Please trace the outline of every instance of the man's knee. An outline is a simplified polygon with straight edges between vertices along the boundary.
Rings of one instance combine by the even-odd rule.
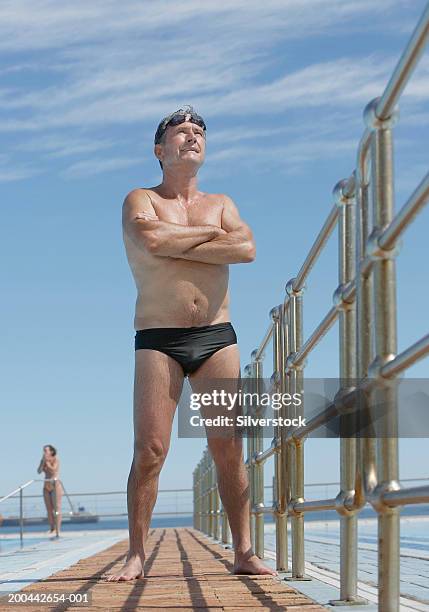
[[[136,442],[134,446],[134,468],[137,474],[158,473],[161,469],[168,453],[168,448],[161,441],[155,440],[151,440],[143,443]]]

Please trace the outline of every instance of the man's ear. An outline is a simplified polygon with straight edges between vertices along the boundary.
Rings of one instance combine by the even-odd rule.
[[[156,144],[154,147],[154,153],[158,160],[162,161],[162,145],[160,144]]]

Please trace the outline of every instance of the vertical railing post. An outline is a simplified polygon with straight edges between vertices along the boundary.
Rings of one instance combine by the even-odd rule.
[[[201,531],[202,531],[201,517],[201,458],[197,466],[197,484],[196,493],[198,501],[197,502],[197,526],[196,528]]]
[[[337,397],[356,386],[356,309],[354,303],[347,303],[344,299],[344,292],[355,279],[356,253],[355,197],[345,191],[348,181],[344,180],[339,182],[334,189],[334,198],[338,208],[338,237],[339,285],[334,294],[334,303],[339,311],[339,369],[340,385]],[[357,516],[355,505],[356,446],[356,427],[357,415],[353,414],[340,414],[340,491],[336,499],[336,508],[340,516],[340,599],[329,602],[338,605],[364,603],[357,595]]]
[[[202,458],[199,463],[199,485],[198,489],[199,495],[199,501],[198,505],[199,511],[199,528],[202,532],[204,528],[203,503],[204,501],[203,492],[203,475]]]
[[[399,583],[400,523],[399,508],[390,508],[383,501],[383,495],[388,491],[399,489],[399,468],[397,426],[397,392],[396,385],[383,380],[379,369],[393,358],[397,351],[396,292],[395,248],[387,251],[380,248],[378,242],[379,233],[390,223],[394,216],[393,147],[393,139],[392,128],[398,117],[398,111],[394,110],[391,116],[381,120],[376,113],[378,98],[369,104],[365,111],[365,118],[368,126],[371,130],[371,160],[373,199],[373,231],[368,242],[368,252],[373,259],[375,330],[375,358],[370,367],[369,376],[377,381],[376,387],[370,398],[378,406],[384,405],[388,412],[377,421],[378,473],[378,484],[373,493],[371,501],[378,513],[379,567],[379,610],[393,612],[399,611]]]
[[[366,150],[359,149],[357,161],[356,182],[356,300],[357,330],[356,334],[357,348],[357,380],[359,385],[368,375],[368,370],[373,357],[372,295],[373,291],[373,274],[363,269],[366,258],[366,246],[371,226],[369,211],[370,207],[370,185]],[[360,508],[364,506],[369,496],[377,484],[376,467],[376,438],[370,436],[364,437],[359,429],[359,436],[357,442],[356,504]],[[369,409],[367,403],[367,393],[361,388],[358,396],[359,408],[359,423],[369,423]],[[369,428],[365,424],[365,429]]]
[[[229,546],[231,545],[231,534],[229,522],[227,514],[225,509],[223,505],[222,506],[222,544]]]
[[[258,463],[253,467],[254,475],[254,498],[255,522],[255,554],[260,558],[264,558],[264,515],[261,511],[264,506],[264,467],[262,463]],[[255,393],[258,400],[262,392],[263,376],[263,364],[261,359],[255,359],[252,353],[252,392]],[[250,429],[250,434],[253,439],[253,451],[255,456],[263,450],[263,433],[261,425],[256,425]],[[255,415],[261,418],[261,407],[258,402],[256,408]]]
[[[195,491],[196,499],[196,529],[202,531],[201,518],[201,459],[197,466],[196,471],[196,487]]]
[[[292,556],[292,580],[306,580],[305,573],[304,534],[304,513],[295,510],[295,504],[304,501],[304,441],[293,439],[291,456],[292,460],[291,499],[289,506],[289,514],[291,514]],[[301,406],[294,411],[303,415],[303,364],[294,363],[295,356],[302,346],[303,342],[303,311],[302,288],[297,290],[293,289],[294,278],[286,284],[286,290],[290,301],[289,312],[291,353],[287,362],[290,378],[291,394],[298,393],[302,399]]]
[[[205,452],[204,479],[205,477],[205,504],[206,526],[206,534],[210,536],[210,494],[209,471],[209,460],[208,449],[206,449]]]
[[[204,511],[204,533],[209,536],[209,498],[208,475],[208,452],[206,448],[203,455],[203,489]]]
[[[275,507],[274,511],[276,526],[276,569],[280,571],[287,571],[288,567],[287,517],[286,510],[286,500],[285,489],[286,483],[284,469],[284,455],[286,452],[286,443],[284,446],[280,446],[274,456]],[[273,336],[273,360],[274,380],[276,392],[284,393],[283,380],[284,382],[284,350],[282,305],[272,309],[270,313],[274,325]],[[284,428],[280,426],[276,426],[274,430],[274,444],[282,440],[282,431],[284,434]],[[279,415],[283,416],[283,408]]]
[[[21,547],[23,544],[23,489],[21,486],[19,492],[20,513],[20,518],[19,522],[20,526],[20,541]]]
[[[214,512],[215,502],[215,484],[214,479],[213,460],[210,451],[208,451],[208,469],[209,491],[209,534],[211,537],[215,537],[215,516]]]
[[[206,471],[207,493],[207,506],[208,528],[208,535],[211,536],[212,534],[212,522],[211,505],[212,501],[211,499],[212,495],[211,488],[211,478],[210,459],[209,450],[207,450],[206,461]]]
[[[193,528],[196,529],[197,527],[196,514],[197,516],[196,505],[196,490],[197,468],[195,468],[193,472]]]
[[[291,480],[292,458],[292,445],[286,440],[288,432],[286,428],[282,428],[281,433],[281,470],[283,486],[282,489],[282,495],[279,499],[280,504],[279,511],[284,511],[286,515],[285,524],[285,548],[283,561],[285,566],[284,571],[289,571],[288,536],[288,510],[291,497]],[[290,352],[290,336],[289,313],[289,299],[286,297],[282,306],[281,315],[283,334],[283,343],[281,367],[281,378],[282,392],[290,394],[290,379],[286,372],[286,365],[288,356]],[[281,411],[281,416],[285,419],[292,417],[292,409],[288,406],[284,406]]]
[[[221,539],[220,530],[221,532],[220,513],[220,496],[218,487],[216,467],[214,461],[212,460],[213,481],[214,485],[213,505],[214,517],[214,537],[217,541]]]
[[[248,472],[249,494],[249,509],[250,535],[252,548],[254,551],[256,547],[255,534],[255,513],[254,509],[255,499],[255,486],[254,467],[251,461],[253,457],[255,444],[254,438],[248,428],[247,430],[247,446]],[[252,392],[253,362],[245,367],[245,392]],[[251,402],[246,410],[246,414],[253,416],[253,412]],[[255,352],[253,350],[252,356]]]

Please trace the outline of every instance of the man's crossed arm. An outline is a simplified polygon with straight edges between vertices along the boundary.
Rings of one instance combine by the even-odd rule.
[[[234,203],[229,197],[223,195],[222,228],[213,225],[193,226],[188,226],[159,220],[148,196],[143,191],[138,192],[131,192],[124,201],[123,212],[123,224],[124,230],[138,247],[142,248],[156,255],[215,264],[243,263],[253,261],[255,257],[255,246],[252,231],[241,219]]]

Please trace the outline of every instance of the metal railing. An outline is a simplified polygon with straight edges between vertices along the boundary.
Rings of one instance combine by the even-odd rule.
[[[21,485],[16,489],[1,498],[0,499],[0,503],[12,498],[18,493],[19,499],[19,517],[20,539],[21,546],[23,544],[24,532],[24,491],[27,487],[36,482],[53,482],[54,484],[52,494],[53,492],[53,510],[55,530],[56,537],[59,537],[59,524],[58,518],[60,511],[58,508],[56,490],[56,482],[57,480],[66,492],[60,479],[56,478],[45,478],[43,479],[32,479]]]
[[[273,349],[272,386],[283,394],[303,391],[305,362],[310,353],[338,319],[339,325],[339,375],[342,385],[334,401],[307,422],[306,428],[290,431],[278,426],[270,447],[264,450],[261,430],[248,438],[247,446],[251,515],[251,536],[255,552],[260,558],[264,557],[264,513],[274,514],[276,523],[276,563],[278,571],[288,571],[288,515],[291,520],[291,579],[305,581],[304,534],[305,513],[320,510],[334,510],[340,515],[340,596],[333,604],[362,603],[357,591],[357,522],[359,511],[369,502],[378,514],[379,609],[386,612],[399,611],[399,508],[404,504],[429,503],[429,486],[401,488],[399,481],[396,386],[387,384],[410,366],[429,354],[429,334],[397,354],[396,278],[395,267],[398,239],[429,199],[429,173],[425,176],[399,212],[394,212],[393,157],[393,128],[398,119],[397,103],[422,53],[429,34],[429,4],[423,14],[382,95],[369,103],[364,112],[366,128],[358,147],[356,169],[349,178],[338,182],[333,191],[334,205],[297,275],[287,283],[285,300],[270,311],[271,322],[258,348],[253,351],[245,374],[257,388],[263,376],[264,351],[271,341]],[[340,441],[340,491],[334,498],[306,501],[304,497],[304,442],[307,435],[338,415],[345,415],[352,404],[370,411],[375,398],[389,406],[389,435],[382,431],[377,438],[342,437]],[[331,234],[337,226],[339,241],[338,285],[333,296],[333,305],[307,340],[303,339],[303,299],[305,281]],[[194,527],[225,542],[229,542],[227,514],[220,507],[215,465],[207,449],[194,472]],[[264,505],[263,464],[269,457],[274,457],[275,500],[271,508]],[[284,406],[279,413],[285,418],[292,416],[290,409]]]
[[[43,483],[58,480],[61,484],[70,509],[66,511],[60,507],[55,513],[56,529],[56,537],[59,531],[58,516],[60,511],[63,518],[62,523],[84,524],[97,522],[101,519],[124,519],[128,517],[127,504],[127,490],[109,491],[67,492],[61,479],[39,479],[35,478],[21,485],[6,495],[0,498],[0,532],[3,526],[8,530],[15,526],[19,526],[20,540],[22,546],[26,526],[37,527],[46,521],[46,510],[43,494],[25,494],[26,488],[35,483]],[[184,517],[190,524],[193,512],[192,487],[182,489],[159,489],[157,499],[152,518],[169,520],[175,517]],[[102,526],[107,529],[113,527],[112,523],[106,523]],[[53,503],[57,507],[57,502],[54,490]]]

